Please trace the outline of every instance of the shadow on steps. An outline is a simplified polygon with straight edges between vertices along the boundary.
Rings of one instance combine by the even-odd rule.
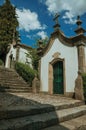
[[[48,130],[47,126],[48,127],[58,124],[58,130],[69,130],[69,129],[63,126],[59,125],[59,121],[58,116],[55,110],[54,106],[47,104],[42,104],[36,101],[28,99],[13,95],[14,94],[6,93],[0,93],[0,130],[9,130],[7,129],[12,130],[41,130],[45,128],[47,129],[45,130]]]

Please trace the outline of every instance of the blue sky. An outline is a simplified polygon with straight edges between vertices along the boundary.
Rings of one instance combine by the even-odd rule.
[[[59,22],[61,26],[61,30],[63,31],[65,35],[69,37],[69,36],[73,36],[75,35],[74,31],[77,27],[75,23],[76,22],[76,18],[79,14],[81,17],[81,21],[82,19],[83,23],[82,25],[85,30],[86,28],[86,0],[66,0],[10,0],[12,4],[16,6],[16,12],[18,16],[19,26],[19,30],[21,38],[21,42],[30,46],[33,46],[36,40],[36,39],[41,38],[43,39],[48,36],[49,38],[50,36],[50,35],[53,31],[53,25],[55,24],[53,20],[55,13],[59,12],[60,14]],[[4,1],[5,0],[0,0],[0,4],[1,6]]]

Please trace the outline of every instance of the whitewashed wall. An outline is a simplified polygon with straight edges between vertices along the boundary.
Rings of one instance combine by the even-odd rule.
[[[29,58],[27,57],[28,51],[26,49],[20,48],[19,53],[19,57],[18,61],[26,64],[30,65],[30,67],[32,67],[31,58]]]
[[[9,65],[10,60],[9,62],[10,58],[10,55],[13,54],[13,59],[16,60],[16,49],[15,47],[14,49],[12,44],[10,50],[8,53],[6,57],[5,67],[7,68],[11,67]]]
[[[26,49],[20,48],[19,51],[19,57],[18,61],[23,63],[26,64],[30,65],[31,68],[32,66],[31,58],[28,58],[27,55],[28,51]],[[6,57],[6,61],[5,66],[6,68],[10,68],[9,62],[11,62],[9,60],[11,59],[9,58],[11,53],[12,55],[13,53],[13,60],[16,61],[16,51],[17,51],[15,47],[14,49],[12,44],[11,47],[11,48],[9,52]]]
[[[66,92],[74,92],[75,82],[76,77],[77,79],[78,65],[78,61],[77,52],[77,48],[75,47],[69,47],[64,45],[57,39],[56,39],[53,44],[53,45],[47,54],[43,57],[42,56],[41,63],[41,91],[45,91],[48,92],[48,73],[49,61],[50,63],[53,59],[53,57],[52,57],[55,52],[59,52],[61,54],[60,57],[60,58],[64,58],[65,60],[65,68],[66,84]]]

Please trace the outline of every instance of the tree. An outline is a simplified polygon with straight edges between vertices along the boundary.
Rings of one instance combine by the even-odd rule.
[[[37,53],[37,49],[35,48],[30,50],[29,51],[27,55],[28,57],[32,59],[32,63],[33,69],[38,71],[38,66],[40,57],[39,57]]]
[[[5,3],[1,6],[0,7],[0,59],[1,59],[5,62],[6,55],[8,50],[8,45],[11,44],[12,44],[13,39],[13,35],[16,41],[18,38],[18,33],[17,28],[19,24],[17,19],[16,10],[14,6],[10,3],[10,0],[5,0]]]
[[[41,41],[42,44],[40,45],[44,48],[47,44],[49,39],[50,38],[46,37],[43,39],[39,38],[41,39],[36,39],[36,42],[34,46],[36,47],[34,48],[39,48],[40,46],[39,42],[40,43],[39,41]]]
[[[42,56],[38,55],[38,48],[40,48],[41,47],[42,49],[46,46],[48,41],[48,37],[44,38],[46,39],[37,39],[36,41],[35,48],[30,50],[31,51],[29,51],[27,56],[31,58],[32,60],[32,64],[34,69],[38,71],[38,69],[39,61],[41,57]],[[41,45],[40,44],[41,42]]]

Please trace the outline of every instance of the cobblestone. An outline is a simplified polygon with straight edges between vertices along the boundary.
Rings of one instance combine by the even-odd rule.
[[[40,94],[26,93],[17,93],[13,94],[9,93],[0,93],[0,107],[7,107],[14,106],[12,107],[21,105],[23,106],[24,104],[24,106],[27,105],[32,105],[30,106],[34,105],[47,104],[49,104],[55,106],[61,105],[64,104],[70,104],[70,103],[72,104],[80,102],[79,100],[75,100],[70,98],[67,98],[62,96],[56,95],[58,96],[53,96],[45,94]]]

